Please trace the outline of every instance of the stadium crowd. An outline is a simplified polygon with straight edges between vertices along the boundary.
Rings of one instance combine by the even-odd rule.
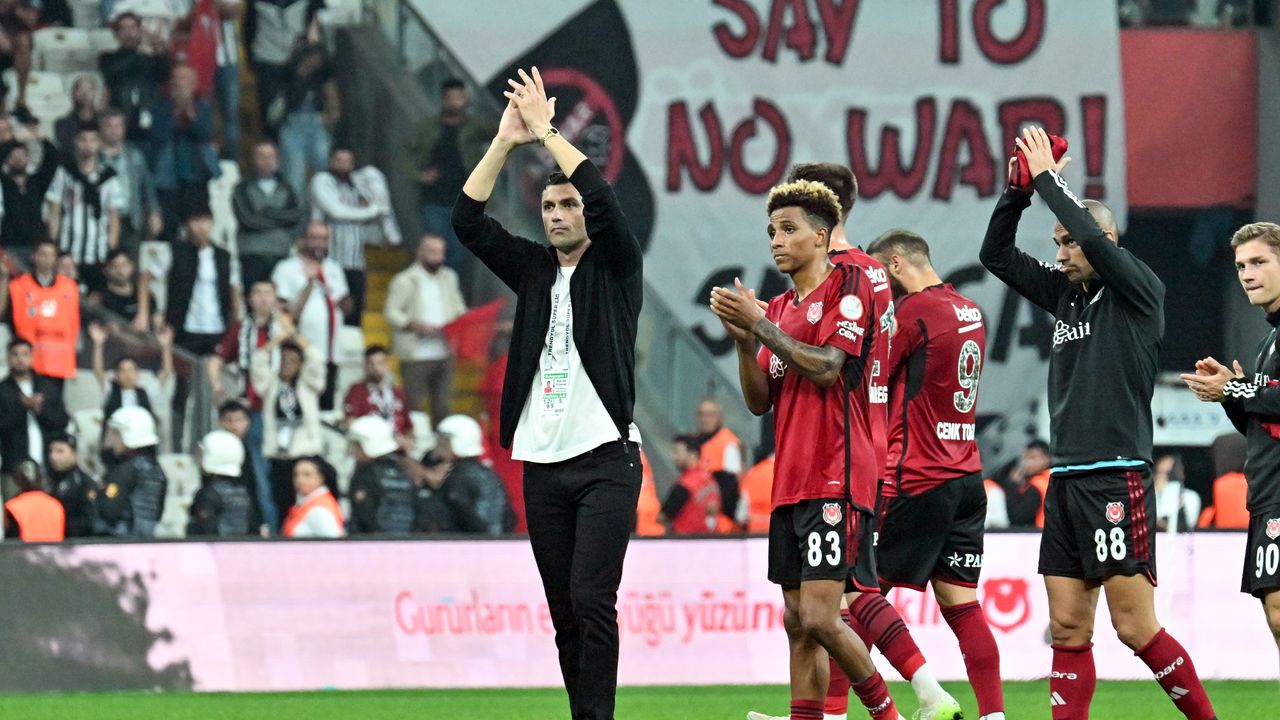
[[[458,327],[487,321],[467,310],[476,293],[459,276],[467,255],[449,221],[454,199],[488,144],[497,120],[472,112],[469,87],[455,79],[441,84],[438,115],[423,119],[395,172],[408,173],[420,187],[422,233],[406,267],[390,281],[382,307],[367,307],[366,247],[403,245],[385,176],[339,142],[342,105],[322,24],[324,9],[314,0],[197,0],[185,4],[119,0],[87,5],[17,0],[0,9],[0,246],[0,302],[11,336],[0,394],[0,464],[7,536],[38,540],[93,536],[255,535],[338,536],[347,533],[504,533],[523,529],[520,471],[495,441],[496,396],[477,418],[453,413]],[[680,479],[660,496],[647,463],[636,528],[638,535],[766,533],[774,459],[769,449],[752,453],[724,423],[722,408],[709,399],[700,404],[689,431],[647,449],[670,454]],[[1156,464],[1162,525],[1245,528],[1242,444],[1225,437],[1214,446],[1212,498],[1188,490],[1181,458],[1170,454]],[[987,471],[988,528],[1041,528],[1049,461],[1047,444],[1035,440],[1017,461]],[[1218,2],[1223,24],[1269,21],[1248,3]],[[360,329],[365,313],[382,314],[391,330],[388,344],[365,344]],[[1168,3],[1120,3],[1120,16],[1155,25]],[[1178,22],[1187,22],[1194,4],[1182,3]],[[501,378],[501,361],[487,377]]]

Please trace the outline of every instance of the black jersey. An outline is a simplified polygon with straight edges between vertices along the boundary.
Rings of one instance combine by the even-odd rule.
[[[1048,386],[1052,457],[1055,473],[1100,470],[1152,462],[1152,397],[1162,336],[1164,286],[1149,267],[1125,249],[1111,242],[1058,174],[1050,170],[1036,177],[1034,187],[1085,254],[1097,275],[1087,288],[1070,282],[1064,272],[1048,266],[1014,247],[1018,219],[1031,202],[1029,194],[1007,189],[996,207],[983,243],[980,260],[987,269],[1034,304],[1053,314],[1056,320],[1050,357]]]
[[[1267,316],[1273,328],[1264,340],[1256,356],[1253,376],[1227,383],[1224,389],[1225,397],[1222,404],[1228,416],[1237,429],[1246,436],[1247,444],[1244,470],[1248,484],[1246,505],[1251,515],[1280,506],[1280,351],[1276,348],[1280,339],[1280,312]]]

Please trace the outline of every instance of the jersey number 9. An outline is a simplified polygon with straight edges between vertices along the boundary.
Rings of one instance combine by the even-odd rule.
[[[968,340],[962,345],[958,359],[958,383],[961,390],[953,393],[953,405],[961,413],[968,413],[973,407],[976,401],[982,362],[982,352],[976,341]]]

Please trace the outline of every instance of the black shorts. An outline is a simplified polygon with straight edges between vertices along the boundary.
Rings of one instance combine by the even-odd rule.
[[[1261,599],[1270,592],[1280,588],[1280,506],[1251,515],[1247,538],[1247,545],[1241,585],[1241,591]]]
[[[1101,581],[1114,576],[1144,575],[1156,585],[1156,505],[1152,478],[1147,465],[1130,470],[1121,469],[1085,474],[1050,477],[1044,504],[1045,525],[1042,534],[1038,570],[1041,575],[1070,577],[1091,581]]]
[[[847,501],[840,499],[814,499],[780,507],[773,511],[770,519],[768,580],[787,589],[798,588],[802,582],[817,580],[834,580],[850,583],[852,567],[860,582],[870,581],[864,589],[875,589],[874,558],[870,534],[873,529],[868,514],[857,511],[849,512]]]
[[[881,583],[924,591],[929,580],[934,579],[966,587],[977,587],[983,560],[987,498],[981,474],[976,473],[951,480],[918,495],[886,497],[881,504],[876,552],[877,567]]]

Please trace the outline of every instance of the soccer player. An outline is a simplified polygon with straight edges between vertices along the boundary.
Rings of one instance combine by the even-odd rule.
[[[1280,330],[1280,225],[1261,221],[1243,226],[1231,238],[1239,280],[1251,304],[1263,309],[1272,328],[1259,347],[1252,379],[1246,379],[1238,361],[1229,369],[1211,357],[1197,363],[1195,373],[1181,375],[1190,388],[1202,401],[1221,403],[1231,421],[1247,439],[1245,473],[1248,485],[1246,505],[1250,516],[1248,541],[1241,590],[1260,599],[1274,639],[1280,644],[1280,476],[1280,415],[1280,353],[1276,352]]]
[[[920,705],[917,716],[925,720],[953,720],[962,716],[960,705],[940,686],[897,610],[882,596],[876,570],[874,520],[878,489],[884,477],[888,450],[888,366],[890,358],[890,338],[894,324],[894,304],[887,270],[877,259],[848,243],[844,229],[857,195],[857,180],[848,167],[833,163],[801,163],[792,167],[788,181],[809,180],[821,183],[833,191],[841,205],[841,222],[832,230],[831,263],[848,265],[860,272],[871,286],[872,300],[865,311],[872,320],[867,327],[870,351],[864,385],[854,393],[854,403],[866,403],[867,426],[859,428],[857,440],[861,443],[852,455],[854,508],[865,514],[866,541],[857,543],[859,552],[840,613],[868,647],[877,646],[903,678],[910,682]],[[830,664],[831,678],[823,712],[828,719],[838,720],[847,716],[849,681],[833,660]]]
[[[895,297],[895,332],[885,373],[889,379],[889,439],[886,481],[882,489],[876,561],[883,587],[908,587],[922,592],[931,584],[945,620],[956,635],[978,703],[980,720],[1005,720],[998,649],[976,594],[983,558],[987,502],[975,432],[976,401],[985,348],[985,330],[979,305],[942,282],[932,265],[928,243],[920,235],[904,230],[889,230],[868,246],[868,252],[886,267]]]
[[[832,266],[827,255],[830,233],[842,217],[837,198],[824,184],[800,180],[773,188],[768,199],[770,249],[778,269],[791,277],[794,287],[771,301],[763,311],[752,292],[735,280],[736,289],[713,288],[710,305],[736,343],[741,387],[749,410],[758,415],[775,408],[776,475],[772,493],[769,548],[769,580],[782,586],[785,606],[784,621],[791,652],[791,719],[820,720],[828,681],[828,662],[823,650],[833,656],[849,677],[858,679],[853,688],[875,719],[900,717],[863,643],[840,618],[839,606],[850,572],[849,561],[860,554],[850,543],[870,542],[867,514],[854,510],[852,455],[862,449],[857,435],[867,433],[866,405],[854,408],[853,391],[865,383],[870,345],[868,334],[873,289],[862,273],[846,265]]]
[[[1011,187],[1004,192],[993,214],[979,257],[985,267],[1031,302],[1056,316],[1048,376],[1052,463],[1039,562],[1048,595],[1053,654],[1050,695],[1053,720],[1087,718],[1096,680],[1091,644],[1099,589],[1104,589],[1116,635],[1146,663],[1179,710],[1193,720],[1214,718],[1212,706],[1186,650],[1160,626],[1155,613],[1155,499],[1150,469],[1152,453],[1151,401],[1163,326],[1163,285],[1150,268],[1118,245],[1118,231],[1112,213],[1100,202],[1078,200],[1059,173],[1070,160],[1054,161],[1048,136],[1041,128],[1028,128],[1015,142],[1027,159],[1035,190],[1059,219],[1054,229],[1058,268],[1050,268],[1015,247],[1017,224],[1031,194]]]

